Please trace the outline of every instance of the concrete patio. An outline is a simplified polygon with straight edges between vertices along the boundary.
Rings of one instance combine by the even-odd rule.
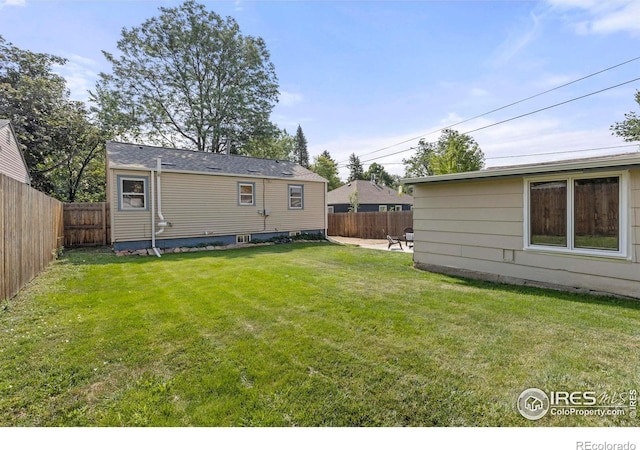
[[[388,241],[385,239],[366,239],[336,236],[328,236],[328,239],[332,242],[345,245],[354,245],[365,248],[379,250],[410,253],[413,253],[413,247],[409,248],[402,240],[402,250],[399,245],[395,244],[388,248]]]

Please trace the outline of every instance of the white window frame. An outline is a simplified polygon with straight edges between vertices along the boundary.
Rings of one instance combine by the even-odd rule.
[[[523,233],[524,251],[539,251],[572,255],[600,257],[631,260],[631,255],[629,235],[631,228],[629,221],[629,171],[617,171],[611,172],[577,173],[551,175],[539,177],[524,177]],[[619,250],[592,249],[576,248],[574,241],[574,181],[579,180],[599,178],[606,178],[609,177],[619,177],[619,209],[618,213],[619,227]],[[566,232],[567,244],[563,247],[534,244],[530,244],[530,187],[533,182],[563,181],[567,183],[567,216],[566,220],[567,226]]]
[[[378,212],[387,212],[388,210],[387,205],[379,205],[379,209]]]
[[[238,206],[255,206],[255,183],[249,182],[238,182]],[[243,195],[248,197],[248,194],[242,194],[242,188],[247,186],[251,187],[251,203],[243,202],[242,199]]]
[[[394,210],[397,211],[402,211],[402,205],[395,205]]]
[[[251,235],[249,234],[244,234],[240,235],[236,235],[236,242],[237,244],[250,243],[251,239]]]
[[[132,176],[118,175],[117,180],[118,184],[119,206],[119,211],[148,211],[148,198],[147,194],[148,188],[148,178],[143,176]],[[124,192],[124,181],[143,182],[143,193]],[[143,206],[137,207],[127,205],[124,198],[125,195],[129,195],[140,196],[143,200]]]
[[[327,211],[328,213],[333,214],[334,212],[334,206],[332,205],[327,207]]]
[[[289,185],[288,186],[288,209],[293,210],[303,210],[304,208],[304,186],[302,185],[295,185],[291,184]],[[300,196],[292,196],[292,188],[299,188],[300,190]],[[292,198],[299,198],[300,200],[300,206],[292,206]]]

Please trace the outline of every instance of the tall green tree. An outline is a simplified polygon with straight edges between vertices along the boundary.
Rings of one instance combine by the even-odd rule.
[[[50,166],[60,162],[55,156],[55,150],[52,145],[53,127],[65,121],[59,119],[60,114],[69,95],[64,79],[52,71],[52,66],[65,64],[66,60],[56,56],[19,49],[0,36],[0,117],[11,120],[16,133],[30,173],[33,187],[48,193],[53,185],[44,172]]]
[[[625,114],[625,120],[621,122],[617,122],[610,127],[613,134],[622,137],[626,142],[640,141],[640,118],[634,111]],[[640,91],[636,91],[635,98],[636,103],[640,106]]]
[[[309,169],[309,156],[307,146],[307,140],[304,134],[300,125],[298,125],[295,138],[295,161],[302,166]]]
[[[70,99],[65,79],[53,72],[53,66],[66,64],[66,59],[52,55],[19,49],[0,36],[0,117],[9,119],[12,123],[26,161],[34,188],[65,201],[74,201],[79,193],[85,190],[84,186],[93,191],[93,198],[99,200],[104,198],[104,165],[94,165],[96,177],[101,178],[101,182],[85,182],[89,173],[87,169],[96,158],[100,158],[104,148],[102,132],[94,125],[84,104]]]
[[[366,179],[364,177],[364,169],[362,164],[358,156],[353,152],[349,157],[349,161],[347,165],[349,172],[348,182],[356,180]]]
[[[227,140],[231,140],[236,148],[240,148],[250,141],[271,132],[269,116],[278,99],[278,85],[274,67],[263,39],[242,34],[236,21],[232,17],[223,18],[192,0],[188,0],[176,8],[161,7],[159,16],[146,20],[141,26],[123,30],[117,45],[120,56],[102,52],[113,67],[110,74],[101,73],[92,97],[101,111],[102,119],[110,123],[109,129],[128,140],[147,141],[165,146],[178,146],[202,151],[219,152],[224,150]]]
[[[50,169],[49,176],[53,186],[49,194],[65,202],[83,201],[88,202],[105,200],[105,136],[97,126],[90,121],[89,113],[85,105],[81,102],[68,102],[64,125],[52,131],[52,145],[57,148],[61,162]]]
[[[328,180],[327,190],[330,191],[343,185],[343,184],[338,175],[337,163],[331,156],[329,152],[325,150],[319,156],[315,157],[309,169]]]
[[[264,134],[251,139],[248,143],[243,146],[239,153],[244,155],[261,158],[287,160],[295,160],[295,146],[296,142],[294,137],[288,134],[286,130],[274,129],[273,133],[269,134]]]
[[[420,139],[416,153],[413,157],[403,160],[405,167],[405,173],[407,177],[416,177],[481,170],[484,166],[484,154],[475,140],[470,136],[451,129],[445,129],[436,143],[430,143]]]
[[[397,179],[386,171],[384,167],[376,162],[372,162],[369,166],[368,170],[364,173],[363,178],[369,180],[374,180],[377,184],[393,188],[397,187]]]

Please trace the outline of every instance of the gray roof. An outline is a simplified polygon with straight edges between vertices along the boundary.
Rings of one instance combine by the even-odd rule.
[[[157,158],[161,158],[162,170],[169,172],[185,172],[254,177],[266,178],[277,178],[303,181],[326,182],[324,178],[292,161],[255,158],[244,156],[204,152],[189,150],[123,143],[108,141],[106,145],[109,167],[136,170],[155,170],[157,166]]]
[[[365,180],[355,180],[327,193],[327,205],[346,204],[350,203],[349,197],[354,191],[358,191],[359,204],[413,204],[413,196],[406,194],[399,195],[397,191],[388,187],[375,184]]]
[[[0,119],[0,128],[1,128],[8,125],[10,122],[9,120],[5,119]]]

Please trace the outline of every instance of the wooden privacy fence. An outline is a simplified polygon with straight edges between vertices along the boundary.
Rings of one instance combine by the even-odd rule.
[[[387,234],[394,236],[402,236],[405,228],[413,227],[413,211],[391,211],[387,212],[369,212],[347,213],[328,213],[328,234],[334,236],[354,237],[368,239],[385,239]]]
[[[110,228],[108,204],[103,202],[98,202],[94,203],[68,203],[64,204],[64,247],[93,246],[100,246],[109,244]]]
[[[63,238],[63,207],[62,203],[26,185],[0,173],[0,300],[8,299],[16,295],[20,289],[39,274],[57,255],[57,250],[61,247]]]

